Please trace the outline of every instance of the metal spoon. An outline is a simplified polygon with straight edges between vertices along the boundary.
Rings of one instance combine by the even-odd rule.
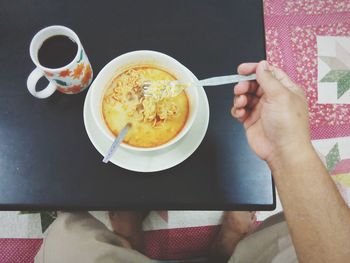
[[[214,86],[227,84],[250,80],[256,80],[256,74],[251,74],[249,75],[233,75],[214,77],[201,80],[197,82],[184,82],[175,80],[175,81],[160,80],[158,81],[148,81],[144,83],[142,87],[145,97],[151,97],[156,100],[160,100],[167,97],[174,97],[178,95],[186,88],[190,86]]]
[[[119,134],[114,141],[110,147],[107,153],[104,157],[103,161],[104,163],[108,163],[108,162],[113,155],[116,150],[127,134],[130,128],[131,128],[131,124],[129,122],[120,132]]]

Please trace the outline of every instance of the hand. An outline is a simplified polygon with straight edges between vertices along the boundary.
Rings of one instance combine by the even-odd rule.
[[[234,88],[234,104],[231,111],[233,117],[234,117],[244,124],[248,141],[251,147],[260,158],[267,161],[270,165],[274,162],[278,162],[279,157],[284,155],[297,154],[306,146],[311,146],[309,134],[308,111],[306,100],[303,91],[281,70],[271,66],[264,60],[259,63],[247,63],[241,64],[238,68],[238,73],[244,75],[254,73],[257,75],[257,81],[243,82],[238,83]]]

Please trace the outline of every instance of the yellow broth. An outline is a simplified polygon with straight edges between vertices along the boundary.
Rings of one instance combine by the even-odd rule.
[[[102,103],[102,111],[105,123],[112,133],[117,136],[122,128],[128,123],[132,125],[123,142],[136,147],[155,147],[164,144],[174,138],[183,128],[187,120],[189,112],[189,104],[187,96],[184,91],[178,96],[171,98],[167,98],[157,102],[143,96],[142,85],[143,81],[172,80],[177,80],[174,76],[164,70],[150,66],[142,66],[128,69],[115,77],[107,86]]]

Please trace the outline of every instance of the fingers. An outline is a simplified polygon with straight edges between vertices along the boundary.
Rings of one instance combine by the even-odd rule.
[[[231,115],[238,120],[238,121],[243,122],[249,117],[249,111],[244,108],[240,108],[238,109],[233,107],[231,110]]]
[[[247,111],[243,108],[238,108],[232,107],[231,112],[232,116],[238,119],[239,118],[243,117],[243,116],[246,112]]]
[[[248,108],[252,108],[259,102],[259,98],[255,97],[256,96],[249,94],[245,94],[247,95],[239,95],[234,97],[234,102],[233,100],[234,107],[238,109],[238,108],[242,108],[246,107]]]
[[[241,95],[247,93],[255,93],[258,88],[258,85],[256,81],[242,81],[235,85],[234,90],[234,94],[237,95]],[[239,65],[237,70],[239,74],[244,75],[255,73],[258,63],[244,63]]]
[[[252,94],[256,92],[258,88],[258,85],[256,81],[242,81],[244,82],[240,82],[234,86],[234,94],[237,95],[241,95],[246,93],[250,93]]]
[[[235,94],[233,102],[233,107],[231,111],[232,116],[239,120],[240,122],[244,122],[249,116],[251,112],[251,109],[255,107],[258,103],[260,98],[263,94],[263,90],[258,86],[257,82],[249,81],[245,81],[237,84],[234,88],[234,94]]]
[[[269,93],[270,97],[273,94],[277,95],[283,92],[290,91],[305,99],[305,95],[303,90],[295,83],[294,83],[284,71],[276,67],[269,65],[265,60],[259,63],[257,70],[257,80],[260,85],[256,93],[260,95],[264,93],[264,91]],[[262,87],[262,91],[258,91],[260,87]],[[269,72],[271,74],[265,74]]]
[[[234,88],[234,95],[241,95],[247,93],[255,93],[256,97],[261,97],[264,93],[264,88],[268,90],[270,96],[274,92],[282,91],[284,87],[291,91],[299,95],[304,96],[303,92],[289,77],[284,71],[278,68],[269,65],[266,61],[263,61],[259,63],[244,63],[238,66],[238,74],[250,74],[256,72],[257,74],[257,81],[262,83],[263,88],[260,88],[257,82],[253,81],[246,81],[238,83]]]
[[[258,63],[242,63],[244,64],[240,64],[237,69],[238,73],[242,75],[246,75],[251,74],[256,72],[256,69],[258,65]]]
[[[257,104],[256,106],[249,111],[249,115],[248,116],[244,121],[244,125],[245,129],[247,129],[254,124],[260,119],[261,113],[262,104]]]
[[[245,95],[241,95],[239,96],[235,96],[233,102],[233,106],[236,108],[244,108],[247,104],[247,96]]]
[[[301,88],[292,81],[286,73],[282,70],[273,66],[270,66],[270,69],[273,76],[285,87],[291,91],[299,95],[301,95],[303,96],[304,94]]]
[[[278,68],[273,66],[269,66],[269,70],[270,70],[274,78],[281,82],[281,84],[288,88],[291,88],[296,85],[294,83],[285,72]]]
[[[259,100],[260,99],[256,97],[251,95],[240,95],[240,96],[234,98],[234,105],[231,110],[231,113],[233,117],[237,119],[241,122],[244,122],[250,115],[255,106],[258,104]]]
[[[264,92],[262,88],[260,87],[262,86],[258,86],[257,90],[256,91],[255,96],[260,98],[261,97],[263,96]]]
[[[275,73],[273,67],[272,67],[265,61],[260,61],[256,69],[257,81],[260,85],[268,97],[279,95],[281,93],[286,92],[286,90],[280,81],[274,77]]]

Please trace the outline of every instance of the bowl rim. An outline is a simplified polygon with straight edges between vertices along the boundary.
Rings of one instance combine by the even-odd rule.
[[[137,50],[125,53],[116,57],[107,63],[100,71],[92,83],[90,87],[91,91],[90,102],[89,102],[91,111],[95,122],[100,130],[112,143],[115,139],[111,132],[107,132],[107,127],[102,128],[99,120],[101,116],[100,106],[98,112],[93,104],[94,100],[93,97],[98,91],[99,87],[97,83],[102,78],[107,78],[104,75],[107,70],[111,67],[115,67],[116,62],[130,56],[141,55],[148,54],[146,55],[160,56],[171,61],[187,73],[192,73],[187,76],[195,81],[198,81],[197,77],[186,67],[178,61],[170,56],[166,54],[157,51],[149,50]],[[186,122],[178,134],[170,140],[163,144],[153,147],[139,147],[133,146],[123,142],[119,145],[125,149],[134,151],[143,152],[154,151],[161,150],[175,144],[177,142],[190,130],[197,115],[198,107],[198,91],[197,87],[193,87],[193,95],[195,107],[190,108],[192,119],[187,118]],[[109,77],[107,83],[115,76],[115,74]],[[104,85],[101,89],[105,89]]]

